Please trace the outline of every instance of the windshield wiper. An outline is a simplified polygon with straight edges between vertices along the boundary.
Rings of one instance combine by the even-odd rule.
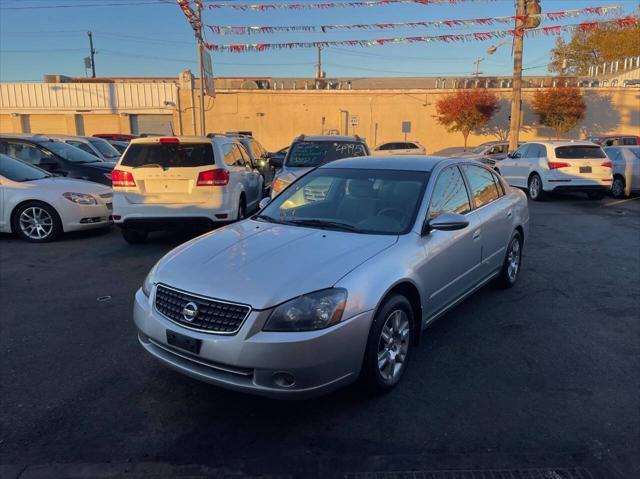
[[[292,219],[285,222],[287,224],[303,226],[320,227],[333,228],[348,231],[359,231],[354,226],[349,224],[335,221],[331,221],[316,219]]]
[[[279,223],[279,221],[277,219],[267,215],[258,214],[253,216],[252,219],[255,219],[273,223]]]

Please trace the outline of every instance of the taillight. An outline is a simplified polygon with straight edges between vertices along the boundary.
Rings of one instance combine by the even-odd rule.
[[[163,138],[160,138],[159,141],[160,144],[179,144],[180,142],[178,138],[172,137],[167,137]]]
[[[548,165],[550,169],[557,169],[561,168],[570,167],[570,164],[569,164],[565,162],[558,162],[550,161],[549,160]]]
[[[135,187],[136,183],[133,176],[131,172],[119,170],[114,169],[111,173],[112,187]]]
[[[199,173],[197,181],[197,186],[220,186],[227,185],[229,181],[229,172],[225,169],[214,169],[205,171]]]
[[[602,163],[601,166],[607,168],[612,168],[612,162],[610,161],[606,161]]]

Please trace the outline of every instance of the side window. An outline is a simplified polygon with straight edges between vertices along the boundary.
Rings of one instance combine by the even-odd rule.
[[[627,137],[623,139],[623,145],[637,145],[637,139],[634,137]]]
[[[449,167],[442,171],[439,175],[437,179],[429,208],[428,218],[432,219],[444,213],[452,213],[465,214],[471,210],[470,202],[465,184],[462,175],[457,167]]]
[[[541,156],[541,146],[537,144],[530,144],[526,155],[529,158],[540,158]]]
[[[498,196],[502,196],[506,194],[506,192],[502,183],[498,177],[494,172],[491,172],[492,175],[495,183],[496,183],[498,190]]]
[[[495,200],[500,196],[497,184],[495,182],[492,172],[482,167],[473,165],[464,165],[463,167],[468,178],[476,208],[483,206]]]
[[[527,156],[528,148],[529,150],[529,145],[523,145],[515,151],[513,157],[516,158],[523,158]]]
[[[50,156],[40,149],[38,147],[24,143],[16,142],[8,142],[4,144],[3,153],[31,164],[36,165],[40,164],[42,159]]]
[[[251,159],[244,146],[239,144],[236,146],[239,153],[240,157],[238,164],[240,166],[242,166],[247,165],[252,166],[252,164]]]
[[[234,166],[236,161],[236,151],[235,144],[231,143],[227,143],[222,146],[223,155],[223,159],[224,163],[228,166]]]
[[[79,142],[73,141],[68,141],[67,143],[88,153],[94,156],[96,156],[96,154],[87,144]]]
[[[412,143],[406,143],[405,146],[408,149],[416,149],[419,147],[416,144]]]

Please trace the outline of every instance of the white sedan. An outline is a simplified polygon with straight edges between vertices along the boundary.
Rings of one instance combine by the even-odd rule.
[[[110,226],[111,222],[112,190],[104,185],[87,181],[53,176],[43,170],[0,153],[0,232],[16,233],[22,239],[33,242],[45,242],[53,240],[63,232]]]
[[[426,148],[417,142],[413,141],[398,141],[394,142],[388,142],[377,146],[373,151],[373,156],[411,155],[426,155]]]

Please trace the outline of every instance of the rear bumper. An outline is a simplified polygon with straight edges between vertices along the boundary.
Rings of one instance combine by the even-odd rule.
[[[543,180],[543,187],[545,191],[553,191],[557,192],[568,191],[581,192],[606,191],[610,190],[612,185],[612,178],[599,179],[563,178],[551,178]]]

